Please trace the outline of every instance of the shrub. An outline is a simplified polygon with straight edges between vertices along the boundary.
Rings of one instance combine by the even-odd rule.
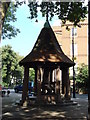
[[[80,67],[78,67],[78,71],[76,75],[76,89],[78,89],[78,91],[85,93],[87,93],[88,83],[88,76],[89,78],[88,73],[88,66],[83,63],[83,64],[80,65]]]

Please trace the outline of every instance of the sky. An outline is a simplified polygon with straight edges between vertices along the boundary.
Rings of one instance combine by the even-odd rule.
[[[20,34],[19,32],[17,36],[12,38],[13,39],[6,39],[1,41],[1,45],[4,46],[4,45],[8,45],[12,46],[12,50],[13,50],[18,53],[20,54],[18,55],[25,56],[28,54],[29,54],[33,47],[37,39],[39,34],[40,34],[40,32],[43,27],[46,20],[45,18],[42,18],[41,14],[39,14],[38,21],[39,22],[35,22],[35,19],[32,20],[27,18],[28,16],[29,18],[29,7],[27,5],[23,4],[18,10],[17,8],[16,16],[17,20],[14,24],[13,22],[13,26],[15,26],[15,27],[20,29]],[[50,22],[51,25],[60,25],[60,21],[55,17],[53,21]]]

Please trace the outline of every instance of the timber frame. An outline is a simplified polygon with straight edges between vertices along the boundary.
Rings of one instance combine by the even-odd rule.
[[[35,44],[31,52],[24,58],[20,61],[20,65],[23,65],[24,67],[24,78],[23,85],[22,102],[23,103],[27,100],[28,94],[28,90],[29,72],[29,68],[34,68],[35,72],[34,88],[34,92],[36,96],[36,101],[38,101],[38,103],[56,103],[60,102],[62,95],[67,99],[70,99],[70,88],[69,71],[69,67],[71,67],[75,65],[75,63],[68,58],[63,52],[59,44],[51,27],[48,21],[46,21],[44,25],[44,27],[41,31]]]

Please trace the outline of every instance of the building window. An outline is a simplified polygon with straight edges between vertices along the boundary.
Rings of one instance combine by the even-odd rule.
[[[74,56],[77,56],[78,54],[77,44],[75,42],[74,44]],[[70,54],[72,57],[72,43],[70,46]]]
[[[71,30],[71,37],[77,37],[77,28],[73,27]]]
[[[69,68],[70,76],[73,76],[73,67],[71,67]],[[75,75],[78,71],[77,70],[78,66],[77,62],[74,67],[75,73]]]

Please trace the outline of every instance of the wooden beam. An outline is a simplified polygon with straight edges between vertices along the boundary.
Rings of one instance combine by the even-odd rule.
[[[66,92],[66,74],[64,73],[66,73],[64,68],[63,70],[62,68],[62,94],[65,94]]]
[[[34,87],[34,91],[37,96],[37,66],[35,69],[35,76]]]
[[[66,96],[65,94],[66,99],[70,99],[70,86],[69,73],[69,69],[66,69]]]
[[[38,66],[37,71],[37,101],[40,102],[41,100],[41,77],[40,68]]]

